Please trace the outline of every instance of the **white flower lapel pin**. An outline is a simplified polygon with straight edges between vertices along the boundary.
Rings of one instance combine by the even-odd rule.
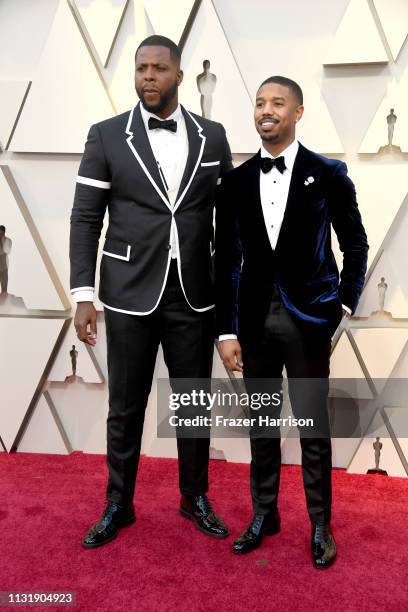
[[[308,185],[313,183],[315,179],[314,178],[313,176],[309,176],[305,181],[304,184],[305,186],[309,186]]]

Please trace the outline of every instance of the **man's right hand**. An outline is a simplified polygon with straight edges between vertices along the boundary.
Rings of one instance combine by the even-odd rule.
[[[76,330],[78,339],[91,346],[95,346],[97,339],[97,314],[93,302],[78,302],[74,321],[74,325]]]
[[[219,350],[221,358],[224,364],[229,370],[241,372],[243,371],[242,354],[240,343],[234,339],[227,340],[223,340],[219,342]]]

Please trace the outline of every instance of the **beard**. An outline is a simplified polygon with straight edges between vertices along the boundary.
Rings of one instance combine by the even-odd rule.
[[[143,91],[137,91],[139,97],[142,103],[144,108],[149,112],[155,114],[159,113],[165,109],[177,94],[178,86],[176,81],[172,86],[160,95],[160,101],[156,104],[153,105],[146,102],[144,96]]]
[[[272,143],[279,142],[280,139],[282,135],[283,134],[278,132],[272,133],[263,133],[260,126],[257,124],[255,124],[256,131],[257,131],[262,141],[268,143]]]
[[[262,141],[267,142],[273,142],[271,143],[278,142],[279,140],[281,135],[279,134],[269,134],[271,135],[260,134],[261,138]]]

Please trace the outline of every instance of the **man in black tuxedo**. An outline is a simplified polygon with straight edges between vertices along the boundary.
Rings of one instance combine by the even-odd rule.
[[[302,467],[307,506],[312,526],[312,550],[315,567],[329,567],[336,556],[336,547],[330,529],[331,507],[331,448],[327,401],[331,337],[342,317],[355,311],[363,286],[366,269],[368,244],[357,205],[354,185],[347,175],[347,167],[343,162],[326,158],[308,150],[295,140],[295,128],[303,113],[303,96],[300,87],[292,80],[280,76],[268,78],[256,92],[255,125],[262,140],[261,151],[224,177],[217,194],[216,235],[216,306],[221,355],[226,367],[243,372],[248,390],[265,390],[265,379],[273,379],[280,389],[284,365],[287,371],[292,409],[295,415],[316,417],[318,432],[311,435],[301,431]],[[281,527],[277,504],[281,456],[279,433],[268,436],[265,429],[254,427],[251,431],[251,491],[254,515],[250,525],[233,543],[234,553],[246,553],[260,545],[263,536],[277,533]],[[343,267],[340,278],[331,247],[331,224],[336,232],[343,255]],[[300,384],[306,378],[307,386]]]
[[[166,37],[152,36],[141,42],[135,57],[135,87],[140,100],[135,108],[91,127],[80,166],[71,221],[70,257],[71,261],[71,291],[77,306],[75,325],[79,339],[93,346],[96,341],[96,312],[92,302],[98,243],[106,209],[110,214],[101,263],[99,297],[104,306],[107,337],[109,383],[109,412],[107,422],[107,458],[109,477],[106,494],[108,503],[99,521],[93,525],[83,541],[85,547],[92,548],[113,540],[120,528],[135,521],[133,498],[140,451],[145,409],[150,391],[158,348],[161,342],[170,379],[209,378],[211,374],[214,336],[214,303],[212,273],[214,193],[219,177],[232,166],[230,149],[222,125],[194,115],[178,104],[178,88],[183,78],[178,47]],[[180,501],[180,514],[193,521],[202,532],[215,537],[225,537],[229,532],[214,512],[206,495],[208,485],[209,438],[178,438]]]

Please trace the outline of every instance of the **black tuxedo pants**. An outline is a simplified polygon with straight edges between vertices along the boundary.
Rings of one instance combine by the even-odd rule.
[[[267,392],[279,392],[282,380],[283,367],[285,366],[288,378],[289,394],[293,414],[296,418],[311,416],[318,425],[318,437],[313,437],[313,433],[300,434],[303,480],[309,517],[313,523],[329,522],[331,514],[331,444],[327,403],[331,334],[329,329],[306,326],[296,321],[288,312],[281,301],[279,293],[275,287],[264,327],[262,338],[257,342],[250,339],[242,344],[245,382],[248,392],[265,391],[265,379],[273,379],[274,389],[269,388]],[[277,509],[281,461],[281,443],[278,430],[277,437],[263,437],[259,427],[251,429],[251,450],[250,483],[254,513],[267,514]],[[273,417],[279,416],[280,408],[270,409]]]
[[[107,499],[121,505],[127,505],[133,498],[139,459],[145,411],[151,388],[158,348],[161,343],[170,378],[210,378],[214,346],[214,311],[194,312],[186,302],[179,280],[175,259],[170,266],[168,279],[159,305],[152,314],[143,316],[123,314],[105,308],[108,360],[109,390],[109,410],[107,422],[107,460],[109,475],[107,490]],[[209,438],[177,438],[179,464],[179,486],[183,494],[193,496],[206,493],[208,484]]]

